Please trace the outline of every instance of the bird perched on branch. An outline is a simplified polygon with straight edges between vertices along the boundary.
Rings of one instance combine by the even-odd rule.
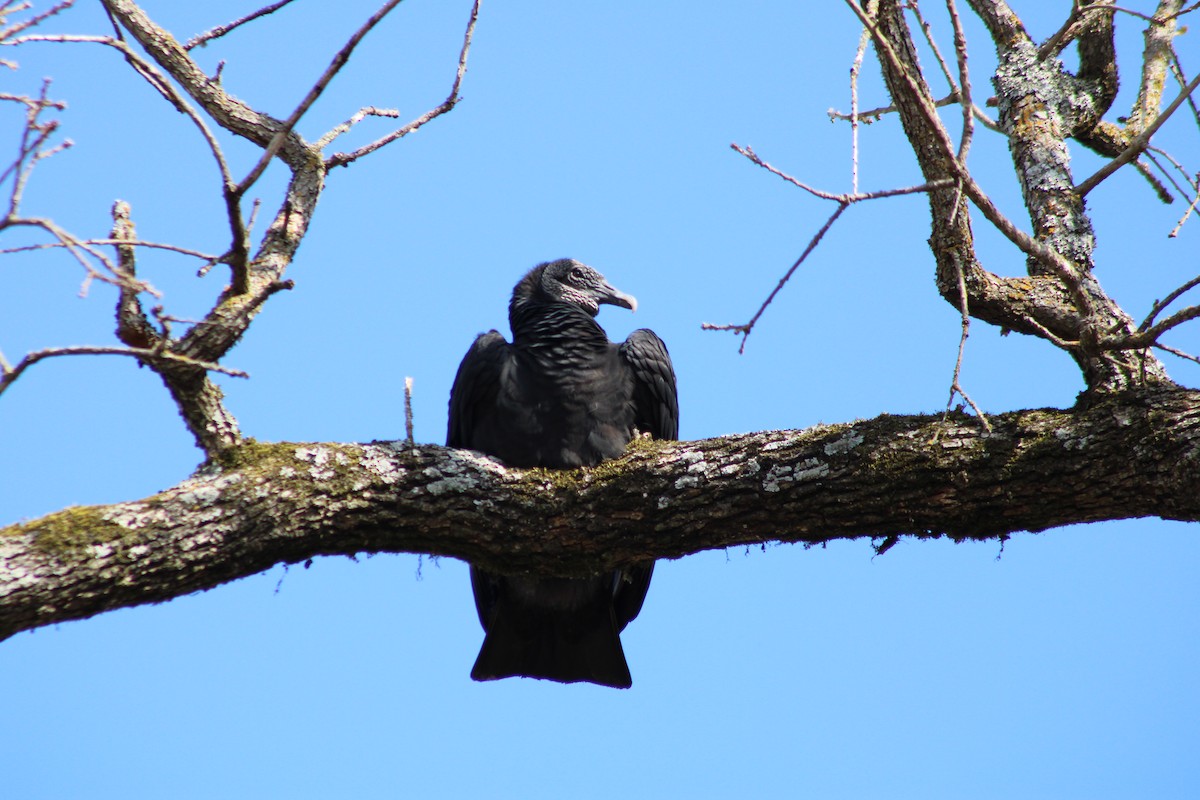
[[[596,270],[568,258],[536,266],[515,285],[509,308],[512,343],[495,330],[479,335],[461,363],[450,395],[447,446],[481,451],[512,467],[576,468],[619,457],[636,434],[673,441],[678,436],[678,410],[675,374],[664,342],[648,328],[635,331],[621,344],[612,343],[595,319],[602,303],[636,310],[637,299],[616,289]],[[471,674],[476,681],[521,676],[568,682],[583,681],[626,689],[632,683],[618,633],[640,612],[654,570],[652,562],[581,579],[495,574],[473,565],[470,573],[476,608],[486,636]]]

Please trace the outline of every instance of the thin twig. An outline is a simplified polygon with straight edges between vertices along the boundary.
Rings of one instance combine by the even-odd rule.
[[[935,188],[942,188],[953,184],[953,180],[947,179],[934,181],[914,186],[870,192],[860,192],[837,194],[811,187],[760,158],[751,147],[731,143],[730,147],[750,160],[757,165],[819,198],[836,202],[850,204],[862,201],[909,194],[925,192]]]
[[[1197,357],[1178,349],[1171,347],[1158,342],[1155,342],[1152,346],[1156,348],[1172,354],[1180,358],[1191,361],[1200,365],[1200,358]]]
[[[404,383],[404,401],[406,440],[410,446],[415,445],[414,432],[414,421],[412,404],[413,382],[413,377],[406,377]]]
[[[1199,190],[1192,200],[1177,224],[1168,235],[1168,238],[1176,238],[1184,224],[1200,203],[1200,192]]]
[[[719,325],[711,323],[702,323],[702,330],[731,331],[742,334],[742,342],[738,351],[743,354],[748,336],[759,319],[794,273],[817,245],[843,211],[852,204],[863,201],[930,191],[935,188],[941,188],[952,183],[949,179],[930,182],[916,186],[870,192],[856,192],[838,195],[814,188],[783,172],[761,159],[749,146],[745,147],[732,143],[731,148],[766,170],[822,199],[831,200],[838,203],[838,208],[812,239],[801,255],[782,278],[748,323]]]
[[[260,177],[301,118],[324,92],[332,80],[346,64],[355,48],[370,31],[403,0],[389,0],[382,7],[366,20],[335,55],[324,72],[313,85],[307,94],[275,134],[258,162],[250,172],[238,185],[235,191],[238,196],[243,195]]]
[[[241,378],[250,377],[245,371],[226,367],[220,365],[157,349],[137,348],[127,348],[111,346],[68,346],[70,347],[50,348],[27,354],[14,368],[5,368],[0,379],[0,395],[13,384],[24,371],[38,362],[51,357],[82,355],[116,355],[129,356],[148,361],[169,361]]]
[[[196,110],[152,64],[141,57],[123,39],[109,36],[35,35],[23,37],[15,42],[55,42],[100,44],[119,51],[134,70],[156,89],[178,110],[189,118],[203,137],[218,166],[226,199],[233,238],[233,250],[237,250],[239,243],[244,240],[244,232],[236,199],[230,193],[229,188],[235,185],[223,152],[211,130]],[[113,25],[118,26],[114,18]]]
[[[943,56],[932,33],[932,28],[921,13],[918,3],[914,1],[906,4],[905,8],[914,14],[925,38],[931,49],[947,83],[951,90],[952,94],[956,94],[959,89],[958,83],[954,80],[947,61]]]
[[[1038,331],[1039,334],[1060,348],[1067,350],[1079,348],[1081,344],[1079,341],[1065,340],[1055,334],[1031,316],[1026,315],[1022,315],[1021,320],[1030,327]]]
[[[1155,302],[1148,315],[1138,328],[1139,331],[1145,331],[1150,327],[1157,316],[1168,306],[1185,293],[1200,284],[1200,276],[1197,276],[1174,290],[1163,299]]]
[[[47,10],[28,19],[13,25],[7,29],[0,31],[0,40],[9,39],[22,31],[33,27],[53,16],[68,9],[74,5],[75,0],[63,0]],[[0,9],[8,13],[29,9],[30,5],[25,3],[24,7]]]
[[[1170,58],[1168,65],[1172,73],[1181,89],[1185,87],[1187,82],[1178,53],[1173,43],[1169,45],[1170,49]],[[1200,106],[1197,104],[1194,96],[1188,96],[1187,101],[1192,111],[1193,119],[1200,125]]]
[[[846,202],[840,202],[837,209],[829,218],[811,240],[801,255],[781,279],[748,323],[740,325],[716,325],[704,322],[701,326],[703,330],[731,331],[742,334],[742,340],[739,350],[739,354],[744,353],[746,341],[753,328],[778,293],[789,280],[796,270],[807,258],[840,215],[849,207],[850,203]]]
[[[1156,168],[1181,196],[1187,196],[1190,192],[1186,191],[1179,183],[1175,175],[1160,162],[1157,156],[1162,155],[1169,160],[1174,162],[1173,158],[1159,148],[1150,145],[1142,155]],[[1151,183],[1165,203],[1174,203],[1174,198],[1164,184],[1149,171],[1149,167],[1143,167],[1140,159],[1134,162],[1141,172]],[[1190,176],[1184,173],[1186,181],[1191,184]]]
[[[460,100],[459,92],[466,72],[468,57],[477,21],[482,0],[474,0],[460,53],[456,74],[450,93],[443,103],[402,127],[372,142],[349,153],[336,153],[325,161],[327,168],[344,166],[384,146],[417,130],[430,121],[452,110]],[[334,138],[337,134],[332,131],[324,137]]]
[[[271,13],[289,4],[293,0],[279,0],[279,1],[245,16],[232,22],[216,27],[194,37],[183,45],[184,50],[190,50],[198,46],[206,45],[209,41],[221,37],[242,25]]]
[[[136,284],[129,284],[129,279],[120,275],[119,271],[110,259],[92,245],[74,236],[50,219],[21,217],[5,220],[8,225],[40,228],[56,238],[84,269],[85,279],[80,292],[80,296],[85,296],[92,280],[97,280],[117,286],[130,285],[138,291],[143,291],[160,298],[162,294],[146,281],[137,278]],[[90,256],[102,264],[109,274],[98,271],[85,256]]]
[[[235,293],[245,292],[245,278],[248,255],[248,239],[240,208],[240,195],[234,192],[235,183],[222,149],[208,125],[196,110],[154,66],[132,50],[126,41],[120,25],[106,5],[105,10],[115,32],[114,37],[73,37],[66,41],[92,42],[111,46],[123,53],[128,64],[179,111],[189,117],[204,139],[218,167],[231,235],[231,243],[228,255],[209,262],[213,264],[224,261],[230,264],[233,274],[232,285]]]
[[[1183,15],[1191,12],[1197,10],[1200,6],[1200,2],[1196,2],[1190,6],[1186,7],[1172,15],[1173,18],[1177,18]]]
[[[869,124],[880,119],[885,115],[898,112],[894,104],[858,112],[858,119],[865,124]],[[992,131],[1003,134],[1005,133],[998,123],[994,120],[981,108],[977,105],[973,105],[973,112],[976,120]],[[938,108],[960,104],[961,99],[958,93],[954,92],[941,99],[934,101],[934,106]],[[829,108],[826,113],[832,121],[847,121],[851,119],[851,115]]]
[[[951,19],[954,35],[954,44],[959,75],[959,80],[963,113],[963,128],[957,157],[962,164],[966,163],[974,131],[974,119],[971,82],[968,67],[968,55],[965,34],[954,0],[946,0],[947,9]]]
[[[955,264],[960,303],[961,325],[961,333],[947,406],[943,416],[943,422],[947,419],[952,407],[956,393],[970,405],[988,433],[992,431],[991,424],[987,417],[962,387],[960,379],[966,343],[969,336],[970,320],[968,304],[968,295],[964,273],[961,262],[956,259]]]
[[[1200,317],[1200,305],[1188,307],[1177,312],[1161,322],[1146,329],[1131,334],[1102,339],[1099,343],[1104,350],[1124,350],[1143,349],[1154,345],[1163,334],[1176,327],[1187,322]]]
[[[77,240],[75,244],[101,246],[119,244],[123,246],[142,247],[165,250],[209,261],[218,261],[221,257],[175,245],[139,240],[121,240],[109,238],[107,239],[95,239]],[[50,242],[10,248],[0,249],[0,254],[8,254],[66,247],[64,242]]]
[[[66,104],[50,100],[48,94],[51,83],[49,79],[44,79],[37,98],[24,97],[20,100],[27,108],[16,159],[0,174],[0,183],[12,176],[12,186],[9,195],[8,212],[0,222],[0,229],[14,223],[19,211],[25,187],[38,163],[71,146],[70,139],[51,147],[45,147],[58,128],[58,120],[41,121],[42,114],[48,110],[62,110]]]
[[[862,30],[850,71],[851,112],[849,118],[851,125],[851,174],[852,192],[857,193],[859,185],[859,146],[858,79],[870,35],[865,26]],[[873,15],[877,13],[878,1],[872,0],[867,7],[867,12]]]
[[[372,106],[368,106],[361,109],[341,124],[335,127],[314,142],[314,144],[319,150],[327,146],[338,137],[344,134],[368,116],[391,118],[400,118],[400,111],[396,109],[382,109]]]

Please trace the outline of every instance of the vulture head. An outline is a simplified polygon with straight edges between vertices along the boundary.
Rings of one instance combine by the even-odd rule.
[[[601,304],[610,304],[636,311],[637,299],[620,291],[607,282],[602,274],[590,267],[572,259],[561,259],[538,266],[529,277],[540,274],[533,289],[535,294],[540,294],[545,301],[566,303],[580,308],[595,316]],[[522,287],[518,285],[519,292]]]

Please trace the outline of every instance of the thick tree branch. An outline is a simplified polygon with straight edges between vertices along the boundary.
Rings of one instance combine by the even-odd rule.
[[[1183,4],[1182,0],[1160,0],[1154,16],[1150,19],[1144,34],[1145,42],[1139,91],[1126,122],[1126,129],[1131,139],[1141,133],[1158,117],[1172,53],[1173,40],[1178,33],[1177,18]]]
[[[427,553],[463,558],[499,571],[572,575],[653,558],[675,558],[708,549],[772,541],[818,543],[836,539],[901,536],[983,539],[1073,523],[1147,516],[1200,521],[1200,391],[1162,389],[1114,395],[1086,408],[1014,412],[992,416],[990,433],[964,416],[892,416],[801,431],[776,431],[670,444],[637,441],[623,459],[579,471],[510,470],[471,452],[401,442],[369,444],[243,444],[178,486],[137,502],[69,509],[0,530],[0,635],[148,602],[160,602],[283,564],[325,555],[385,552]]]

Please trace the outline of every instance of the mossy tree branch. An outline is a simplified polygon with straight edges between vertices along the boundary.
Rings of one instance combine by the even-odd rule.
[[[139,501],[66,510],[0,530],[0,638],[28,629],[142,603],[163,601],[268,569],[325,555],[404,551],[450,556],[506,572],[577,575],[653,558],[675,558],[707,549],[772,542],[820,543],[838,539],[896,537],[986,539],[1073,523],[1147,516],[1200,521],[1200,392],[1166,389],[1123,394],[1074,410],[1030,410],[992,416],[990,433],[970,417],[892,416],[801,431],[777,431],[667,444],[637,441],[623,459],[579,471],[512,470],[467,451],[395,442],[367,444],[242,444],[176,487]]]

